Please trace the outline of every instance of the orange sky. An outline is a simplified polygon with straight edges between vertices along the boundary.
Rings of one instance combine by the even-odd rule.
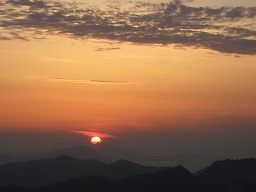
[[[96,129],[108,131],[111,127],[128,125],[132,123],[135,129],[140,129],[144,127],[151,127],[150,123],[160,121],[169,122],[172,126],[178,124],[180,119],[191,120],[201,120],[206,121],[211,118],[227,116],[237,116],[241,115],[251,117],[256,115],[255,104],[256,92],[255,88],[256,76],[255,56],[244,56],[236,57],[199,49],[180,50],[169,47],[154,47],[120,44],[121,49],[109,51],[94,51],[95,47],[105,45],[91,41],[81,42],[64,38],[52,38],[42,41],[19,42],[15,41],[2,41],[0,55],[2,59],[1,70],[1,98],[0,105],[2,109],[0,123],[1,127],[27,128],[38,127],[52,127],[58,129],[65,121],[66,129],[79,126],[92,130]]]
[[[152,4],[145,5],[145,9],[138,4],[135,10],[123,12],[113,6],[109,12],[97,8],[94,13],[91,7],[81,6],[86,12],[82,14],[77,7],[71,9],[72,4],[65,4],[59,14],[53,14],[62,8],[52,6],[47,12],[42,11],[46,6],[34,4],[28,5],[16,5],[14,0],[10,5],[0,3],[0,9],[3,13],[0,22],[1,41],[0,48],[0,129],[16,131],[21,130],[58,131],[72,134],[70,130],[80,130],[105,133],[121,136],[127,133],[133,134],[142,132],[161,133],[187,129],[213,132],[228,127],[241,128],[246,124],[250,130],[255,126],[256,108],[256,68],[255,31],[255,15],[252,8],[241,8],[240,12],[229,7],[221,9],[214,9],[206,8],[202,11],[188,7],[182,12],[181,2],[158,5]],[[170,24],[168,14],[178,21]],[[23,11],[18,17],[12,16],[19,12],[19,6]],[[13,8],[10,14],[6,11],[8,6]],[[200,26],[199,16],[205,19]],[[90,20],[90,14],[93,18],[88,25],[85,21]],[[181,6],[176,10],[172,11],[175,6]],[[143,21],[146,17],[153,20]],[[161,14],[161,18],[155,17]],[[183,20],[189,18],[187,22]]]

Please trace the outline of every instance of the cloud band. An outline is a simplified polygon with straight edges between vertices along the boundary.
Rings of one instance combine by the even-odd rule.
[[[65,35],[75,38],[87,38],[104,39],[122,42],[128,42],[138,44],[161,45],[171,45],[198,48],[204,48],[224,53],[254,55],[256,54],[256,26],[255,22],[256,12],[256,7],[222,7],[218,8],[202,7],[191,7],[184,4],[178,0],[168,3],[162,3],[158,4],[138,2],[132,3],[125,9],[113,4],[108,7],[103,9],[90,7],[84,4],[53,1],[33,0],[6,0],[6,2],[0,4],[0,11],[1,15],[0,26],[3,32],[0,36],[0,40],[19,39],[26,40],[32,37],[36,38],[43,35]]]

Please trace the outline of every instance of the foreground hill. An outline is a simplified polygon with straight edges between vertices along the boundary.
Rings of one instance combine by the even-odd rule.
[[[52,151],[45,153],[38,153],[26,152],[28,153],[20,152],[10,152],[7,154],[0,154],[0,166],[7,163],[19,161],[24,161],[44,159],[52,159],[57,157],[61,155],[65,155],[70,156],[77,159],[92,159],[100,161],[106,163],[110,163],[116,161],[120,159],[124,159],[135,162],[139,164],[146,165],[162,167],[179,165],[183,165],[188,169],[193,172],[199,170],[200,168],[208,166],[211,163],[217,160],[223,159],[222,157],[205,154],[189,154],[169,155],[167,154],[163,156],[145,154],[136,152],[132,150],[120,148],[119,147],[107,144],[102,145],[79,145],[60,149]]]
[[[111,164],[106,164],[96,160],[81,160],[66,156],[63,155],[53,159],[35,160],[24,162],[9,163],[0,167],[0,186],[10,184],[19,185],[27,187],[34,187],[43,186],[55,183],[64,181],[75,177],[84,176],[91,176],[93,175],[106,177],[112,179],[121,179],[126,177],[130,177],[135,175],[154,172],[160,170],[160,168],[154,167],[149,167],[141,165],[136,164],[132,162],[121,160],[115,162]]]
[[[6,181],[4,175],[8,178],[11,185],[0,186],[0,192],[91,192],[100,192],[104,191],[119,192],[208,192],[256,192],[256,159],[228,160],[218,161],[212,164],[208,167],[194,174],[191,173],[186,169],[181,166],[170,168],[165,168],[147,167],[123,160],[118,161],[112,164],[106,164],[93,160],[79,160],[65,156],[61,156],[56,159],[15,163],[0,167],[1,176],[0,181]],[[43,180],[46,180],[51,185],[44,186]],[[51,167],[51,171],[47,172],[41,171]],[[22,186],[34,186],[34,188],[26,188]]]
[[[81,192],[83,191],[92,192],[111,191],[112,192],[169,192],[173,191],[178,192],[256,192],[256,159],[243,159],[241,160],[230,160],[216,161],[196,175],[191,173],[186,169],[181,166],[178,166],[174,168],[166,168],[166,169],[151,173],[139,175],[119,180],[110,180],[105,178],[91,177],[76,178],[63,183],[50,186],[45,188],[41,188],[38,192],[59,192],[57,191],[68,192],[74,191]]]
[[[181,166],[179,166],[174,168],[170,168],[153,173],[144,174],[121,180],[110,180],[106,178],[100,177],[83,177],[72,179],[66,182],[56,184],[46,187],[39,189],[34,190],[40,192],[59,192],[57,191],[66,192],[80,192],[84,191],[91,192],[100,192],[104,191],[119,192],[155,192],[159,191],[164,192],[177,191],[181,192],[190,191],[205,192],[205,188],[197,180],[197,179],[190,175],[190,172]]]
[[[245,187],[248,191],[249,189],[254,188],[256,192],[256,159],[252,159],[233,160],[229,160],[231,159],[221,161],[217,161],[213,163],[208,167],[198,172],[197,174],[200,178],[202,183],[216,187],[220,187],[224,188],[228,191],[245,191]]]

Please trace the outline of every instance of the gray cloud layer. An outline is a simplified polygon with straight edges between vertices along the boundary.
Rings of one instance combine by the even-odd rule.
[[[253,55],[256,54],[256,27],[255,23],[256,15],[256,7],[222,7],[218,8],[202,7],[191,7],[187,6],[178,0],[168,3],[152,4],[154,3],[130,3],[129,6],[124,8],[113,3],[106,8],[94,7],[84,4],[53,1],[35,0],[6,0],[6,2],[0,4],[0,28],[3,32],[0,36],[0,40],[17,39],[25,40],[32,38],[39,38],[44,37],[49,34],[64,35],[75,38],[90,38],[103,39],[140,44],[163,45],[170,45],[210,49],[224,53]]]

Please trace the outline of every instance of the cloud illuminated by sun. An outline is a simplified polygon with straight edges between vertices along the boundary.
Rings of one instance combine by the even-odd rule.
[[[109,134],[97,132],[93,132],[81,130],[71,130],[71,132],[80,134],[85,135],[90,137],[94,137],[96,135],[101,138],[118,138],[117,136]]]
[[[160,46],[177,45],[173,47],[180,47],[203,48],[228,54],[235,54],[256,55],[256,40],[255,35],[256,27],[255,23],[256,11],[256,7],[248,7],[244,6],[236,7],[201,7],[192,7],[184,3],[192,0],[175,0],[165,3],[154,3],[134,1],[129,1],[129,6],[123,5],[124,2],[116,4],[113,0],[106,4],[109,6],[92,6],[81,2],[74,5],[74,2],[49,0],[7,0],[0,4],[1,17],[0,19],[1,33],[0,40],[17,40],[28,41],[32,39],[43,39],[48,37],[48,35],[64,35],[79,39],[92,39],[109,40],[113,42]],[[98,48],[94,51],[107,51],[120,49],[117,45],[105,48]],[[52,24],[58,22],[58,26]]]

